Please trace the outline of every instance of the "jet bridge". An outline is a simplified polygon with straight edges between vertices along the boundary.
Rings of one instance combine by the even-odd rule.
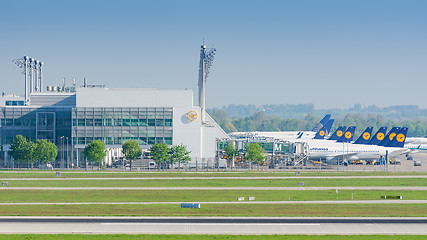
[[[307,143],[305,142],[297,142],[290,144],[290,152],[292,156],[291,158],[294,166],[301,165],[305,166],[309,158],[309,147]]]

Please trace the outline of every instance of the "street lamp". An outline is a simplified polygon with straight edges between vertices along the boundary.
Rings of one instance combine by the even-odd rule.
[[[61,160],[60,167],[62,171],[64,168],[64,154],[63,150],[64,136],[61,136],[60,139],[60,146]],[[62,150],[62,154],[61,152]]]
[[[69,168],[69,159],[68,154],[69,156],[68,147],[68,137],[66,137],[66,149],[67,155],[66,153],[67,165],[67,171]]]

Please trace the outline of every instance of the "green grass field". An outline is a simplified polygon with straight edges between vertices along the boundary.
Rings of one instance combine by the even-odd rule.
[[[87,205],[39,205],[35,206],[27,205],[0,205],[0,213],[4,216],[237,216],[250,216],[254,217],[258,216],[271,217],[307,217],[311,216],[322,217],[365,217],[369,216],[374,217],[423,217],[427,216],[427,204],[201,204],[201,209],[195,209],[181,208],[179,204],[158,204],[146,205],[128,204],[124,205],[114,204],[89,204]]]
[[[427,178],[355,178],[333,179],[245,179],[161,179],[127,179],[105,180],[101,179],[85,180],[74,179],[68,180],[8,180],[8,187],[298,187],[298,182],[304,182],[304,187],[320,187],[324,186],[337,187],[379,186],[427,186]]]
[[[276,177],[281,176],[286,176],[290,177],[295,176],[295,170],[291,171],[265,171],[267,172],[260,171],[248,172],[250,171],[240,172],[220,172],[213,170],[208,172],[204,171],[194,172],[185,172],[183,171],[179,172],[175,171],[171,172],[167,171],[135,172],[123,172],[119,171],[115,172],[107,171],[65,171],[61,171],[61,178],[98,178],[102,177],[109,178],[138,177],[225,177],[223,176],[232,177],[247,177],[260,176],[265,177],[272,176]],[[412,176],[427,175],[427,172],[389,172],[379,171],[375,172],[357,171],[336,172],[334,171],[308,171],[296,170],[301,172],[301,176]],[[0,178],[56,178],[56,171],[41,171],[33,170],[35,171],[21,170],[23,171],[14,170],[12,171],[0,171]]]
[[[59,239],[64,240],[138,240],[201,240],[199,239],[208,240],[268,240],[333,240],[337,239],[344,240],[418,240],[425,239],[425,236],[413,235],[360,235],[356,236],[352,235],[347,236],[339,235],[324,235],[320,236],[316,235],[259,235],[252,236],[240,235],[123,235],[84,235],[74,234],[72,235],[0,235],[2,240],[55,240]]]
[[[17,203],[48,202],[52,203],[95,202],[201,202],[202,209],[181,209],[179,204],[155,204],[151,205],[131,204],[98,204],[64,205],[0,205],[0,215],[15,216],[74,216],[228,216],[349,216],[412,217],[427,216],[427,204],[298,204],[297,201],[320,200],[351,200],[353,195],[353,200],[379,200],[382,195],[400,195],[406,200],[423,200],[427,199],[426,191],[340,190],[337,194],[334,190],[70,190],[29,190],[21,189],[17,190],[6,187],[0,191],[0,203]],[[394,175],[387,172],[302,172],[300,176],[356,176],[356,178],[316,179],[161,179],[168,177],[264,176],[294,176],[294,172],[237,172],[229,173],[215,172],[203,173],[173,172],[134,173],[90,172],[63,172],[61,177],[74,178],[65,180],[7,180],[9,187],[184,187],[298,187],[298,182],[304,182],[304,187],[314,187],[327,186],[338,187],[347,186],[351,187],[364,186],[427,186],[427,178],[416,177],[421,173],[401,173]],[[29,178],[44,177],[55,178],[55,171],[42,171],[20,172],[12,171],[10,172],[0,172],[0,180],[6,178]],[[204,204],[203,202],[234,202],[240,196],[247,197],[255,197],[257,201],[295,201],[295,204]],[[357,176],[393,176],[415,176],[408,178],[357,178]],[[157,177],[157,179],[119,179],[125,177]],[[82,180],[81,177],[116,178],[118,179],[98,179]]]
[[[322,200],[351,200],[353,195],[353,200],[380,200],[380,196],[389,195],[393,196],[397,195],[401,196],[406,200],[426,200],[427,198],[425,191],[396,191],[358,190],[354,191],[348,190],[339,190],[338,194],[333,190],[302,190],[286,191],[264,190],[57,190],[0,190],[0,202],[5,203],[44,202],[55,202],[59,203],[64,202],[160,202],[214,202],[212,201],[227,202],[236,201],[237,197],[241,196],[245,197],[252,196],[258,201],[286,201],[290,200],[295,201]]]

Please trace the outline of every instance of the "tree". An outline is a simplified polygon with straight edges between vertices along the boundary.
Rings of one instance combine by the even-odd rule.
[[[250,163],[255,162],[258,164],[264,161],[266,157],[264,152],[266,151],[258,144],[260,143],[249,143],[245,150],[245,159],[249,160]]]
[[[40,160],[41,162],[46,164],[55,160],[58,154],[58,150],[55,144],[46,140],[37,140],[34,149],[34,153],[35,159]]]
[[[186,149],[186,146],[181,144],[182,145],[176,145],[171,147],[171,153],[170,160],[171,164],[176,163],[176,161],[179,165],[178,166],[178,170],[180,167],[181,163],[187,163],[192,160],[191,159],[189,155],[191,152]]]
[[[24,156],[26,160],[26,162],[31,164],[31,169],[33,169],[34,162],[36,161],[36,150],[37,144],[30,141],[25,144],[25,152]],[[54,146],[56,147],[55,144]],[[55,157],[56,159],[56,154]]]
[[[156,163],[158,167],[158,169],[160,169],[160,165],[167,161],[169,158],[169,153],[168,155],[169,149],[166,143],[155,143],[150,149],[150,153],[151,157]]]
[[[132,169],[132,160],[136,159],[137,157],[141,156],[142,152],[142,151],[137,141],[135,140],[129,140],[122,145],[123,153],[126,159],[129,160],[130,160],[130,169]]]
[[[94,164],[100,164],[106,155],[105,145],[102,141],[98,140],[97,140],[90,143],[85,147],[84,152],[85,157],[87,158],[92,165],[92,170]]]
[[[224,152],[227,157],[231,160],[231,162],[230,166],[233,167],[234,167],[234,158],[238,153],[238,152],[234,144],[234,142],[229,142],[224,149]]]
[[[18,163],[22,163],[26,162],[26,151],[27,151],[26,147],[27,143],[27,139],[24,136],[20,135],[16,135],[11,144],[10,149],[8,152],[9,155]]]

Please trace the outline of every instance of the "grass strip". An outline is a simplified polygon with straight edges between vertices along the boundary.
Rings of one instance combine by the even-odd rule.
[[[286,191],[272,190],[0,190],[0,202],[5,203],[44,202],[55,202],[59,203],[64,202],[140,202],[207,202],[211,201],[226,202],[236,201],[237,197],[254,197],[258,201],[311,201],[334,200],[380,200],[380,196],[401,196],[406,200],[426,200],[427,198],[425,191],[396,191],[362,190],[339,190],[337,194],[335,190],[290,190]]]
[[[8,187],[184,187],[271,187],[299,187],[298,182],[303,182],[305,187],[320,187],[324,186],[333,187],[347,187],[370,186],[427,186],[427,178],[362,178],[340,179],[202,179],[204,180],[197,179],[123,179],[110,181],[101,179],[91,180],[77,180],[58,181],[38,180],[8,180]]]
[[[272,176],[277,177],[281,176],[286,177],[295,176],[296,171],[300,172],[301,176],[408,176],[427,175],[427,172],[390,172],[378,171],[374,172],[370,171],[349,171],[345,172],[323,171],[303,171],[299,170],[285,171],[270,171],[266,172],[262,171],[257,171],[253,172],[247,171],[242,172],[228,171],[221,172],[215,171],[205,172],[207,171],[193,172],[179,172],[175,171],[171,172],[163,172],[159,171],[149,172],[126,172],[96,171],[62,171],[40,171],[36,170],[28,171],[17,171],[12,170],[8,171],[0,171],[0,178],[56,178],[56,172],[61,172],[61,178],[99,178],[103,177],[108,178],[141,177],[225,177],[223,176],[232,177],[249,177],[253,176],[264,177]]]
[[[66,240],[118,240],[116,239],[125,240],[197,240],[201,239],[208,240],[227,240],[231,239],[236,240],[307,240],[330,240],[334,239],[349,240],[418,240],[425,239],[425,236],[419,235],[340,235],[128,235],[124,234],[104,235],[59,234],[46,235],[38,234],[27,234],[23,235],[19,234],[14,234],[12,235],[0,235],[1,240],[55,240],[59,239]]]
[[[427,204],[337,204],[304,204],[300,205],[296,204],[279,204],[275,205],[267,204],[235,204],[231,205],[225,204],[220,205],[216,204],[201,204],[201,209],[186,209],[180,208],[179,204],[173,205],[158,204],[152,205],[132,205],[96,204],[98,205],[46,205],[30,206],[26,205],[18,206],[14,205],[4,206],[0,206],[0,215],[7,216],[230,216],[255,217],[259,216],[274,217],[375,217],[427,217]]]

